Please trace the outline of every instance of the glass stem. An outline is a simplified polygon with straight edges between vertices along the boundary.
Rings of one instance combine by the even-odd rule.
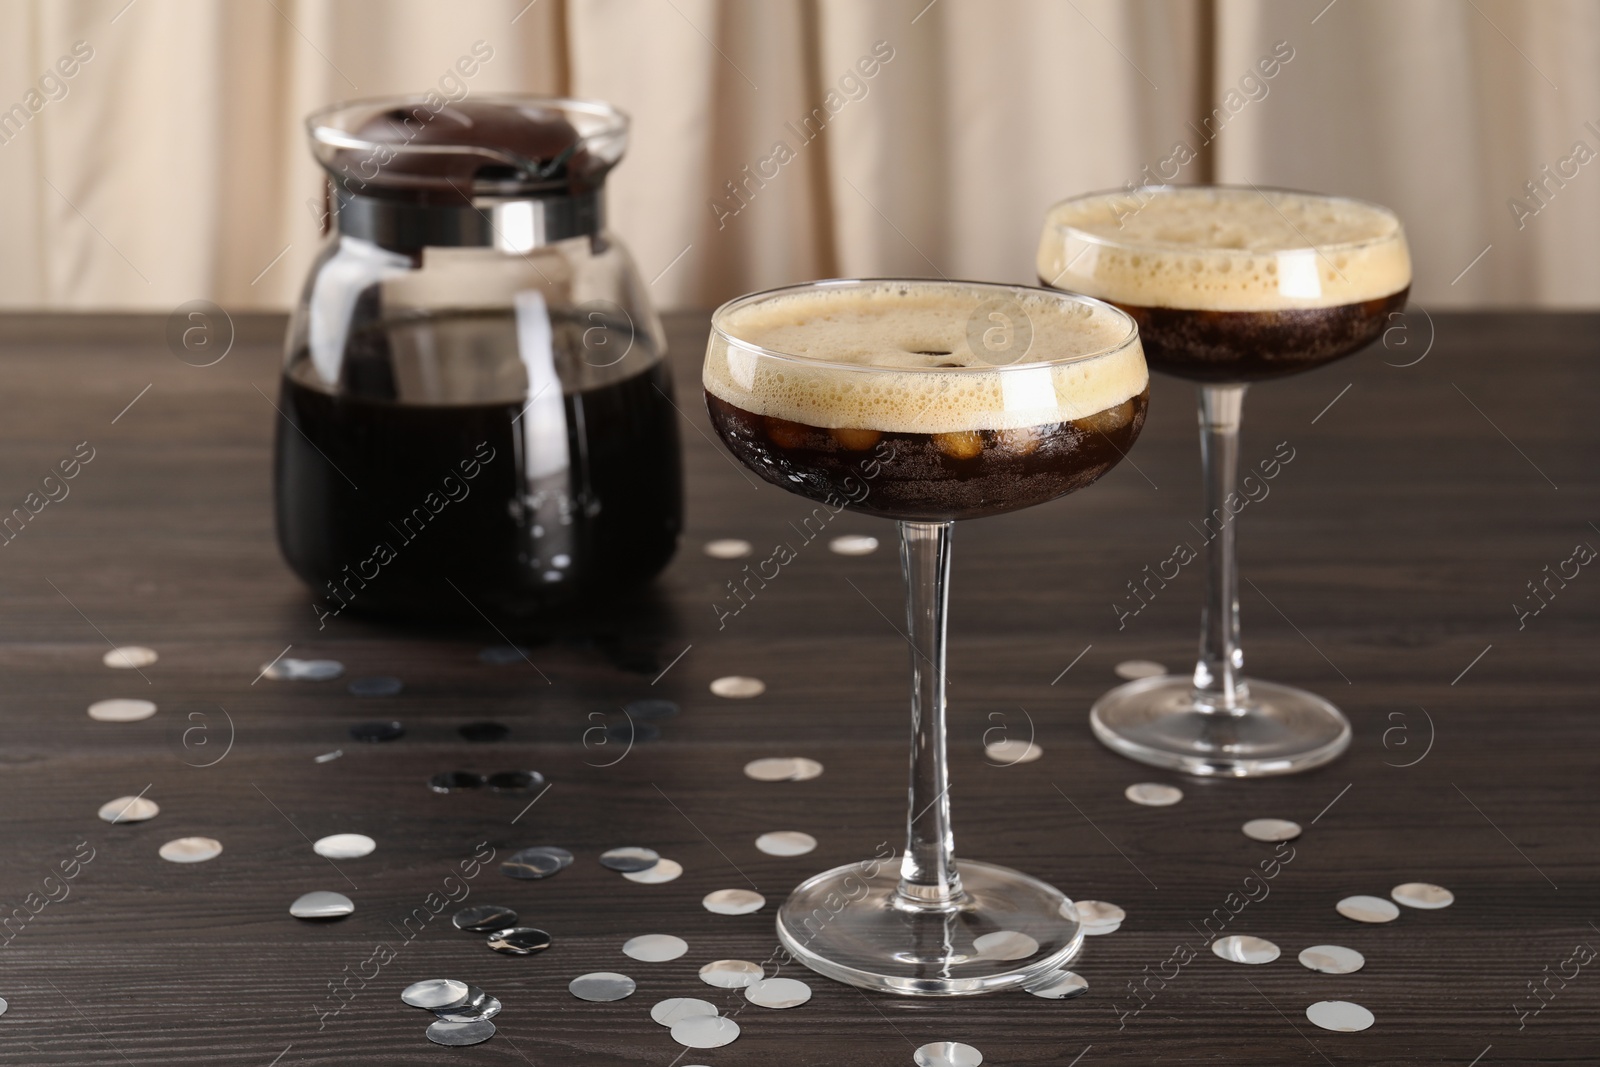
[[[925,910],[947,910],[963,897],[954,859],[948,788],[945,659],[952,522],[903,522],[898,523],[901,537],[901,560],[906,589],[908,635],[911,646],[911,690],[912,740],[906,849],[902,861],[898,894],[902,905]]]
[[[1238,440],[1245,384],[1199,386],[1199,424],[1207,513],[1202,528],[1207,540],[1206,588],[1203,604],[1199,658],[1194,673],[1193,703],[1199,711],[1217,714],[1242,714],[1248,703],[1248,690],[1241,677],[1243,660],[1239,639],[1238,577],[1236,554]]]

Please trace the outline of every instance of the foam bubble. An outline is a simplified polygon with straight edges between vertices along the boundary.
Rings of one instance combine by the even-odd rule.
[[[1089,417],[1141,394],[1149,383],[1142,350],[1125,315],[1103,305],[1072,301],[1036,291],[955,282],[907,281],[799,289],[719,310],[703,370],[703,384],[711,394],[746,411],[824,428],[916,433],[1017,429]],[[749,346],[791,357],[774,360]]]
[[[1390,211],[1361,201],[1273,190],[1196,186],[1096,194],[1059,203],[1049,212],[1037,257],[1038,275],[1055,286],[1131,306],[1231,311],[1326,307],[1383,298],[1409,286],[1412,268],[1401,223]]]

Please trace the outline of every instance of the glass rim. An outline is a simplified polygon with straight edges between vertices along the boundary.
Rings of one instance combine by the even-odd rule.
[[[1405,239],[1404,226],[1397,212],[1387,206],[1361,198],[1286,187],[1228,183],[1205,183],[1185,184],[1157,183],[1129,187],[1106,189],[1074,195],[1053,203],[1045,212],[1045,229],[1072,233],[1080,241],[1105,247],[1137,251],[1179,252],[1196,256],[1260,257],[1309,252],[1320,253],[1351,251]],[[1324,244],[1313,243],[1289,248],[1262,250],[1190,246],[1121,240],[1089,232],[1069,223],[1055,221],[1053,217],[1056,211],[1070,204],[1119,196],[1136,200],[1140,193],[1159,194],[1193,190],[1218,190],[1231,192],[1282,193],[1319,200],[1344,202],[1368,208],[1393,220],[1395,228],[1392,233],[1376,237]]]
[[[330,123],[336,116],[361,109],[385,110],[393,107],[426,106],[427,93],[410,93],[347,99],[323,106],[307,114],[302,123],[312,143],[341,149],[362,150],[390,149],[396,152],[414,152],[422,154],[451,154],[465,150],[484,151],[481,147],[466,143],[429,142],[424,144],[363,138]],[[532,106],[580,113],[602,121],[595,129],[579,134],[577,143],[625,134],[631,126],[631,115],[603,100],[534,93],[490,92],[471,94],[470,99],[521,107]]]
[[[801,366],[875,374],[893,373],[954,375],[991,373],[1065,366],[1113,355],[1140,343],[1137,323],[1131,315],[1106,300],[1043,286],[955,279],[904,277],[861,277],[820,279],[748,293],[723,303],[711,315],[711,339],[721,338],[728,346],[768,359]],[[863,288],[899,284],[932,287],[946,287],[1014,294],[1019,293],[1102,309],[1113,314],[1127,329],[1114,344],[1089,352],[1059,358],[955,367],[890,367],[824,359],[768,348],[741,338],[725,329],[726,318],[732,313],[765,300],[834,288]]]

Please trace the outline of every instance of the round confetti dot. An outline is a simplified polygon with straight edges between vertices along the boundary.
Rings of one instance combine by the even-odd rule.
[[[502,862],[500,869],[502,874],[518,880],[538,880],[554,875],[571,863],[571,853],[547,847],[533,847],[517,851]]]
[[[659,884],[676,880],[683,872],[683,868],[677,861],[667,858],[662,858],[656,864],[643,870],[623,872],[623,877],[630,881],[642,884]]]
[[[1096,900],[1082,900],[1075,902],[1068,902],[1060,909],[1064,917],[1075,918],[1086,927],[1115,925],[1121,923],[1126,917],[1125,910],[1114,904]]]
[[[576,998],[591,1002],[612,1002],[630,997],[637,987],[635,981],[629,976],[614,972],[592,972],[573,979],[569,984],[568,989]]]
[[[764,972],[761,966],[753,962],[742,960],[716,960],[702,966],[699,971],[699,978],[707,984],[721,988],[745,988],[763,979]]]
[[[351,833],[342,833],[327,836],[319,839],[313,844],[314,851],[317,855],[332,859],[351,859],[367,856],[375,850],[376,844],[374,840],[366,835]]]
[[[484,780],[484,785],[492,792],[504,794],[526,792],[536,788],[543,788],[546,783],[545,776],[539,772],[526,770],[496,772]]]
[[[821,775],[824,769],[821,763],[813,759],[802,757],[798,757],[793,759],[794,773],[790,781],[803,781],[813,779]]]
[[[1399,916],[1399,908],[1392,902],[1382,898],[1366,895],[1357,895],[1341,899],[1336,906],[1338,913],[1345,917],[1359,922],[1376,924],[1391,922]]]
[[[1025,991],[1035,996],[1047,999],[1071,999],[1087,993],[1089,988],[1087,981],[1075,972],[1067,971],[1047,977],[1043,982],[1026,987]]]
[[[599,858],[600,864],[609,869],[621,872],[633,872],[645,870],[659,862],[660,856],[655,850],[638,846],[624,846],[610,849],[602,853]]]
[[[342,663],[332,660],[306,660],[284,657],[270,664],[262,666],[261,675],[270,680],[315,681],[332,680],[342,675],[344,670]]]
[[[1037,761],[1043,754],[1042,747],[1031,741],[1006,739],[989,743],[985,747],[985,754],[990,761],[1006,766]]]
[[[91,718],[103,722],[133,722],[148,719],[156,713],[157,705],[149,700],[140,699],[118,698],[98,701],[89,706],[88,713]]]
[[[1122,924],[1119,922],[1092,926],[1084,926],[1083,929],[1085,936],[1099,936],[1108,935],[1117,932]]]
[[[677,997],[658,1001],[651,1009],[651,1018],[660,1025],[670,1027],[685,1018],[698,1015],[716,1016],[718,1012],[716,1005],[702,999]]]
[[[648,934],[637,936],[628,940],[622,947],[623,953],[631,958],[644,962],[664,962],[676,959],[684,955],[688,949],[687,943],[682,939],[672,935]]]
[[[125,796],[109,801],[100,807],[98,814],[101,819],[112,824],[147,821],[159,814],[160,808],[156,802],[141,796]]]
[[[788,857],[804,855],[814,850],[817,846],[817,840],[810,835],[799,831],[777,831],[763,834],[756,839],[756,847],[762,852],[770,855]]]
[[[1038,942],[1033,938],[1017,931],[1001,930],[982,935],[973,940],[973,949],[981,958],[1006,961],[1024,959],[1035,954],[1039,949]]]
[[[828,548],[835,554],[846,556],[861,556],[870,555],[878,549],[879,543],[877,538],[866,535],[843,535],[831,539]]]
[[[430,791],[443,794],[455,792],[481,789],[486,783],[485,777],[477,772],[461,771],[449,771],[436,774],[429,779],[427,784]]]
[[[1230,935],[1213,941],[1211,947],[1214,954],[1220,958],[1234,963],[1254,965],[1269,964],[1280,957],[1280,949],[1276,944],[1261,938],[1248,935]]]
[[[325,920],[341,918],[352,914],[355,909],[353,902],[347,897],[340,893],[328,891],[313,891],[305,894],[295,900],[288,909],[293,917],[309,920]]]
[[[224,847],[215,839],[195,836],[175,839],[162,845],[159,850],[160,857],[173,863],[196,863],[210,860],[220,855]]]
[[[158,655],[154,650],[141,646],[122,646],[113,648],[103,655],[103,662],[105,666],[118,669],[137,669],[154,664],[158,659]]]
[[[1372,1026],[1375,1020],[1373,1014],[1361,1005],[1344,1001],[1322,1001],[1313,1004],[1306,1009],[1306,1018],[1315,1025],[1326,1030],[1346,1033],[1363,1031]]]
[[[673,1040],[690,1048],[705,1049],[721,1047],[730,1043],[740,1035],[740,1028],[736,1022],[727,1017],[698,1015],[687,1017],[674,1024],[671,1030]]]
[[[746,699],[760,696],[766,689],[765,683],[758,678],[743,676],[725,676],[711,681],[709,689],[715,695],[729,699]]]
[[[1270,843],[1290,841],[1299,837],[1302,832],[1301,826],[1293,821],[1273,818],[1260,818],[1251,820],[1243,824],[1242,832],[1253,840]]]
[[[715,559],[729,560],[743,558],[750,555],[754,549],[749,541],[729,538],[709,541],[703,546],[703,550],[706,555]]]
[[[348,692],[355,696],[371,697],[390,696],[399,694],[403,689],[403,683],[401,679],[391,676],[370,676],[352,680],[347,687]]]
[[[750,890],[734,888],[714,891],[704,897],[702,903],[706,910],[715,914],[732,915],[741,915],[753,913],[764,907],[766,900],[761,894]]]
[[[780,977],[764,979],[745,987],[745,996],[748,1001],[761,1007],[780,1009],[796,1007],[807,1002],[812,996],[811,987],[802,981]]]
[[[1361,969],[1365,962],[1364,956],[1356,950],[1340,946],[1326,945],[1316,945],[1303,950],[1298,957],[1300,963],[1307,968],[1321,973],[1338,975],[1352,973]]]
[[[518,914],[512,909],[498,905],[478,905],[464,908],[455,913],[451,922],[457,929],[469,932],[481,932],[486,933],[515,926],[519,918]]]
[[[498,1015],[502,1009],[502,1004],[498,999],[483,992],[476,987],[472,987],[473,992],[466,1004],[454,1009],[444,1009],[434,1012],[438,1021],[451,1022],[472,1022],[490,1019]]]
[[[1164,665],[1153,661],[1145,660],[1128,660],[1117,663],[1114,668],[1115,673],[1120,677],[1127,680],[1134,680],[1162,675],[1166,673]]]
[[[484,1018],[468,1022],[453,1022],[440,1019],[429,1025],[424,1033],[428,1040],[436,1044],[449,1047],[464,1047],[483,1043],[495,1035],[496,1028],[494,1023]]]
[[[982,1053],[972,1046],[957,1042],[935,1042],[921,1046],[914,1051],[913,1059],[917,1067],[980,1067],[983,1061]]]
[[[468,1000],[470,991],[467,984],[453,979],[429,979],[412,983],[401,992],[401,1000],[410,1007],[429,1010],[456,1008]]]
[[[1136,783],[1126,788],[1125,795],[1128,800],[1140,805],[1161,807],[1176,804],[1184,798],[1182,790],[1174,786],[1158,783]]]
[[[1455,900],[1453,893],[1443,887],[1429,883],[1412,882],[1399,885],[1391,890],[1390,896],[1397,903],[1416,909],[1433,910],[1450,906]]]
[[[487,936],[486,943],[491,950],[501,954],[521,956],[537,954],[549,948],[553,940],[548,932],[536,928],[516,926],[494,931]]]

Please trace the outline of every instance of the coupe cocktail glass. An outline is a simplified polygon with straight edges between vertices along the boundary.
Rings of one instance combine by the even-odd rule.
[[[712,424],[732,453],[761,478],[815,501],[899,520],[911,658],[912,743],[906,851],[897,864],[868,861],[829,870],[802,883],[778,912],[779,939],[797,959],[824,975],[864,987],[908,994],[954,995],[1014,988],[1054,973],[1077,952],[1083,936],[1070,900],[1043,881],[1005,867],[954,858],[946,761],[945,646],[951,534],[954,522],[1025,508],[1083,488],[1115,465],[1140,432],[1147,402],[1148,374],[1131,317],[1097,300],[1037,289],[964,282],[874,280],[819,282],[740,298],[716,311],[702,377]]]
[[[1386,208],[1355,200],[1257,187],[1189,186],[1140,188],[1073,198],[1050,209],[1038,255],[1039,277],[1048,285],[1105,299],[1134,316],[1151,368],[1198,382],[1202,463],[1206,488],[1207,571],[1199,659],[1192,676],[1164,675],[1134,681],[1106,693],[1091,709],[1092,728],[1103,743],[1131,759],[1201,775],[1252,777],[1295,772],[1327,763],[1349,746],[1350,725],[1335,705],[1307,691],[1242,677],[1234,518],[1242,509],[1237,484],[1238,433],[1247,384],[1303,371],[1356,352],[1376,339],[1405,303],[1411,280],[1409,253],[1400,221]]]

